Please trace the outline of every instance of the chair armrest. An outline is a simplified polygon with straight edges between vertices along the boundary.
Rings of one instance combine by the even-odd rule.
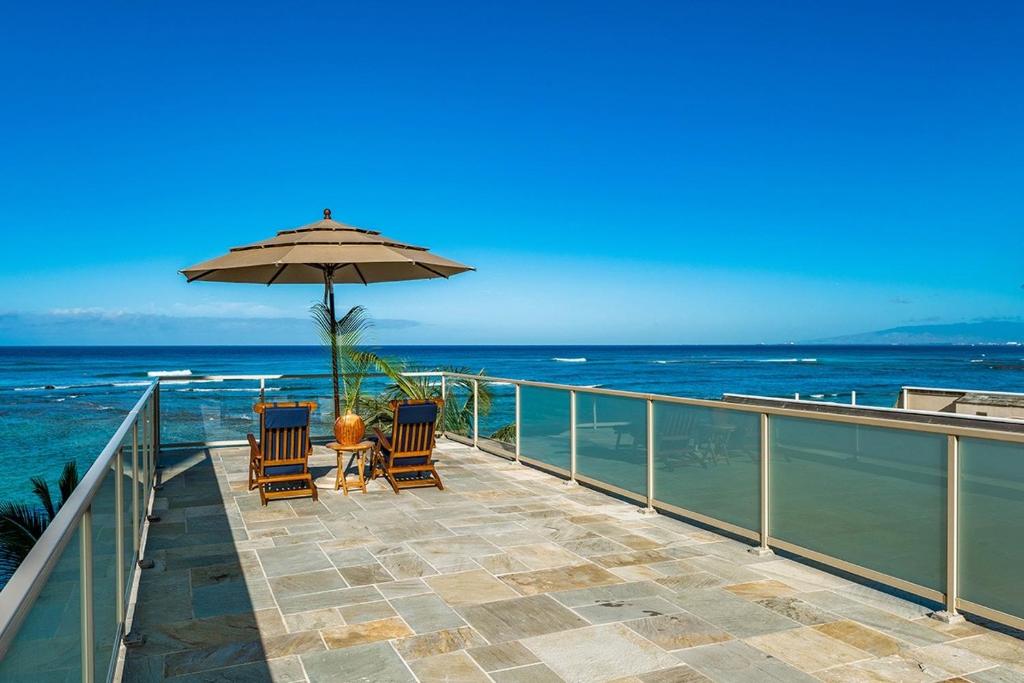
[[[252,433],[248,433],[247,437],[250,447],[250,457],[253,458],[258,459],[262,458],[262,453],[259,445],[255,437]]]
[[[393,450],[389,438],[385,434],[381,432],[379,428],[374,427],[374,432],[378,439],[380,444],[381,444],[389,451]]]

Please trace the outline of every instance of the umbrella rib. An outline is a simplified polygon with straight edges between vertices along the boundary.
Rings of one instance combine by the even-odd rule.
[[[441,278],[448,279],[448,276],[441,273],[423,264],[418,262],[414,262],[417,266]]]
[[[274,274],[268,281],[266,284],[268,286],[272,285],[283,273],[286,268],[287,268],[288,264],[282,264]]]
[[[207,270],[193,276],[187,276],[187,284],[201,279],[215,272],[214,270]]]
[[[358,265],[354,263],[351,263],[360,279],[364,285],[369,285],[366,279],[363,275]]]

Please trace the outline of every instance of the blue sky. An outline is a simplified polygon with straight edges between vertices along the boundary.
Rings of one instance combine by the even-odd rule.
[[[917,322],[947,322],[1023,315],[1024,153],[1024,5],[1018,2],[805,2],[461,3],[57,3],[8,6],[0,32],[0,221],[7,258],[0,275],[0,343],[136,341],[158,322],[153,344],[209,341],[189,332],[194,317],[206,318],[223,343],[258,341],[264,318],[303,318],[317,288],[185,284],[177,269],[316,218],[327,205],[337,217],[477,266],[478,271],[446,281],[339,288],[339,302],[364,304],[381,320],[376,337],[382,343],[757,343],[819,338]],[[312,330],[283,323],[265,341],[313,342]]]

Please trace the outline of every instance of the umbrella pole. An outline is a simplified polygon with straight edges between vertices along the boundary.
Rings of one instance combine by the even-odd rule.
[[[339,373],[337,351],[337,322],[332,270],[324,268],[325,284],[325,297],[331,320],[331,328],[332,338],[331,342],[332,370],[333,410],[335,423],[340,417]]]

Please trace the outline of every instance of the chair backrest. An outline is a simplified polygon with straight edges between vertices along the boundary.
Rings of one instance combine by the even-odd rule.
[[[310,429],[310,417],[317,405],[312,402],[291,402],[287,403],[260,403],[254,406],[254,411],[261,416],[260,439],[260,448],[265,464],[270,464],[275,461],[307,459],[311,450]]]
[[[423,456],[430,456],[433,450],[435,441],[435,427],[444,401],[440,399],[394,401],[390,404],[394,412],[391,441],[392,457]]]

